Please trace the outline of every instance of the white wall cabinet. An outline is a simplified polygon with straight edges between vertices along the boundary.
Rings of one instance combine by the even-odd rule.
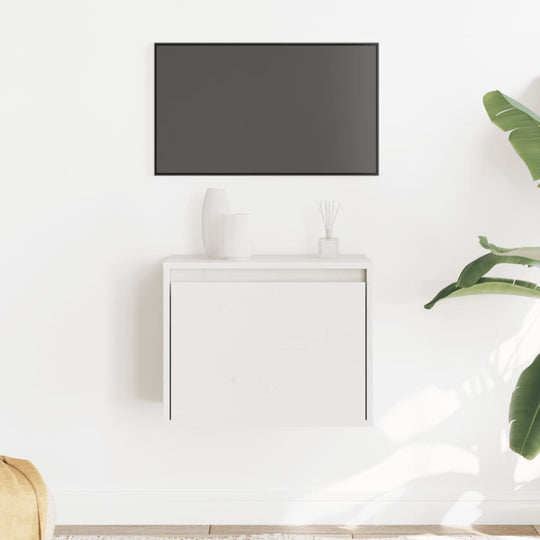
[[[369,318],[369,262],[364,256],[343,256],[332,261],[311,257],[261,256],[243,262],[184,257],[172,257],[164,263],[164,400],[166,418],[184,426],[355,426],[367,424],[371,416],[371,380]]]

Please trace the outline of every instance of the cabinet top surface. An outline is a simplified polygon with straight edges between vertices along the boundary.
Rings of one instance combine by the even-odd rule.
[[[315,255],[255,255],[246,260],[222,259],[212,259],[202,255],[177,255],[167,258],[163,264],[164,269],[187,268],[222,268],[226,269],[257,268],[320,268],[324,269],[335,268],[364,269],[369,267],[371,262],[365,255],[355,254],[345,254],[335,258],[320,258]]]

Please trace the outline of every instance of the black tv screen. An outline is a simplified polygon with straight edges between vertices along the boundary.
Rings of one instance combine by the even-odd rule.
[[[155,48],[155,175],[378,175],[378,45],[373,43],[308,43],[296,44],[274,43],[230,43],[226,44],[156,43]]]

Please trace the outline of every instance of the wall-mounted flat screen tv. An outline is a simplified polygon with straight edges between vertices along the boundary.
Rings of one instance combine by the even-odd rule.
[[[155,175],[378,175],[378,43],[156,43],[155,48]]]

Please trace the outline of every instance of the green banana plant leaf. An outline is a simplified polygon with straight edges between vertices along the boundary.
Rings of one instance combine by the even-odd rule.
[[[501,278],[480,278],[477,283],[469,287],[460,287],[457,282],[451,284],[443,289],[429,302],[424,305],[425,309],[430,309],[440,300],[447,298],[484,294],[497,294],[514,295],[535,298],[540,298],[540,287],[534,283],[526,281]]]
[[[515,452],[530,460],[537,456],[540,451],[540,357],[540,353],[530,366],[523,371],[518,380],[512,396],[509,410],[510,432],[510,447]]]
[[[516,264],[528,266],[540,267],[540,247],[508,248],[502,248],[489,243],[485,236],[479,236],[480,244],[485,248],[490,250],[490,253],[482,256],[465,266],[456,282],[459,287],[469,287],[473,285],[496,265],[501,264]]]
[[[533,247],[511,248],[504,248],[496,246],[488,242],[487,237],[483,236],[479,236],[479,240],[482,247],[489,250],[494,254],[499,254],[511,256],[520,256],[529,258],[539,263],[540,263],[540,247]]]
[[[486,93],[483,98],[484,106],[491,121],[504,131],[510,131],[509,140],[515,150],[527,166],[534,181],[540,179],[540,116],[518,102],[496,90]]]

